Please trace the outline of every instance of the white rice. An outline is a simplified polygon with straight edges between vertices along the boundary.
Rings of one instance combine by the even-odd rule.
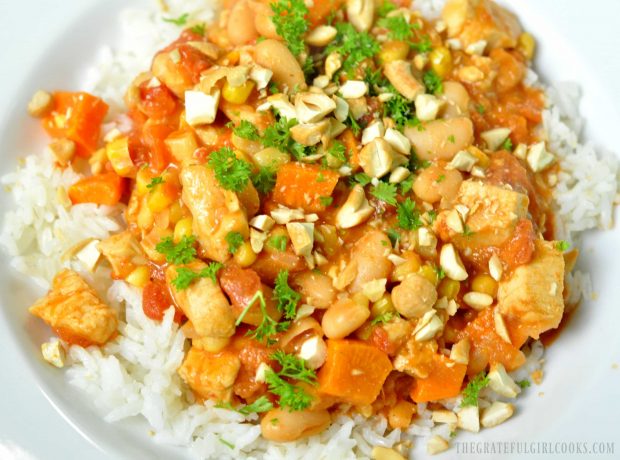
[[[71,366],[66,373],[69,382],[90,396],[97,410],[110,422],[137,416],[143,417],[153,431],[155,442],[188,447],[196,458],[337,459],[368,458],[374,445],[389,446],[438,433],[446,439],[450,436],[448,425],[435,426],[425,404],[417,404],[418,416],[403,434],[398,430],[388,432],[385,418],[365,419],[361,416],[338,416],[330,428],[319,435],[293,443],[281,444],[268,443],[260,437],[260,427],[252,423],[256,415],[245,417],[235,412],[214,408],[213,402],[197,404],[176,372],[184,356],[185,337],[174,322],[172,308],[160,323],[150,320],[142,312],[140,291],[120,281],[110,282],[107,273],[98,272],[93,282],[104,291],[103,295],[120,313],[121,321],[117,338],[102,348],[70,347]],[[90,205],[71,206],[63,190],[81,176],[71,169],[61,170],[54,167],[50,154],[29,155],[15,172],[2,178],[20,207],[5,215],[1,241],[12,258],[12,266],[18,271],[29,275],[45,289],[56,272],[69,262],[62,262],[62,255],[76,242],[89,238],[104,238],[122,228],[121,208]],[[618,163],[614,155],[598,155],[592,144],[580,144],[581,122],[578,115],[579,91],[575,85],[561,85],[547,89],[548,105],[543,114],[544,126],[549,145],[558,157],[562,169],[555,192],[559,237],[578,243],[580,233],[591,228],[609,228],[612,223],[612,209],[617,190]],[[180,29],[162,21],[160,11],[129,9],[120,14],[121,40],[114,49],[107,47],[101,50],[83,88],[104,98],[113,107],[106,130],[126,127],[127,121],[121,117],[123,93],[132,79],[147,68],[154,53],[176,37]],[[201,0],[176,0],[170,3],[169,18],[188,12],[191,18],[203,21],[213,18],[213,11]],[[525,379],[542,364],[543,345],[535,341],[528,350],[526,364],[512,375],[516,380]],[[588,274],[576,272],[567,278],[572,287],[570,301],[576,303],[582,295],[590,296],[591,284]],[[428,17],[437,17],[443,5],[443,0],[415,0],[414,5]],[[481,406],[488,404],[498,396],[487,390],[482,395]],[[456,398],[442,402],[450,410],[457,408],[460,400]],[[527,77],[532,84],[539,84],[535,74],[531,71]]]

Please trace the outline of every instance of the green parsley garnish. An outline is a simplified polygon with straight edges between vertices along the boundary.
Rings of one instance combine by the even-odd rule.
[[[194,260],[196,256],[196,250],[194,246],[196,240],[195,236],[184,236],[176,245],[173,241],[172,237],[163,238],[155,247],[156,251],[165,256],[168,263],[178,265],[187,264]]]
[[[287,270],[283,270],[278,273],[276,278],[273,293],[274,298],[277,302],[277,309],[284,314],[285,319],[291,320],[295,318],[297,313],[297,306],[302,296],[291,288],[288,283],[288,276],[289,274]]]
[[[333,197],[329,196],[323,196],[319,197],[319,199],[320,204],[324,207],[326,207],[330,206],[333,202]]]
[[[189,13],[185,13],[176,18],[163,18],[163,21],[166,22],[171,23],[178,26],[183,26],[186,24],[189,17]]]
[[[246,120],[242,120],[237,127],[233,127],[233,133],[240,137],[248,140],[255,141],[260,139],[260,135],[255,125],[250,122]]]
[[[384,202],[390,205],[396,206],[397,203],[396,198],[397,193],[395,184],[391,184],[384,182],[379,182],[377,185],[372,187],[371,192],[372,195],[379,200]]]
[[[298,124],[296,119],[287,120],[281,116],[278,121],[265,129],[263,138],[261,141],[265,147],[274,147],[284,152],[290,151],[294,142],[291,137],[290,128],[291,128]]]
[[[413,29],[419,28],[414,25],[410,24],[404,16],[400,15],[396,16],[381,18],[377,23],[378,26],[388,30],[388,38],[393,40],[408,41],[414,36]]]
[[[467,226],[465,223],[464,228],[462,235],[466,237],[472,236],[475,232],[474,232],[470,229],[468,225]]]
[[[454,144],[456,141],[455,136],[452,134],[447,137],[449,138],[447,138],[450,143]]]
[[[437,217],[437,213],[435,210],[431,210],[427,212],[427,216],[428,222],[429,224],[433,224]]]
[[[397,90],[390,85],[388,88],[392,94],[392,97],[383,103],[383,110],[384,116],[390,117],[400,129],[404,128],[405,126],[413,124],[414,116],[414,110],[411,102],[397,92]]]
[[[300,54],[305,50],[304,35],[308,29],[308,23],[305,17],[309,12],[303,0],[277,0],[270,4],[272,10],[274,14],[271,19],[275,26],[277,33],[283,38],[291,52],[296,56]]]
[[[407,194],[408,192],[412,190],[412,189],[414,178],[411,174],[409,177],[408,177],[399,184],[400,189],[400,193],[403,195]]]
[[[504,142],[502,145],[502,149],[509,151],[512,151],[513,147],[513,145],[512,141],[509,136]]]
[[[219,442],[220,442],[232,450],[234,450],[235,446],[233,443],[227,441],[221,437],[218,437]]]
[[[298,357],[292,354],[288,354],[281,350],[278,350],[271,355],[271,359],[277,361],[282,367],[281,371],[278,372],[278,376],[290,378],[310,384],[316,384],[316,374],[314,370],[308,368],[305,360]]]
[[[444,279],[446,275],[444,269],[440,266],[433,266],[433,268],[436,274],[438,279],[440,280]]]
[[[265,379],[268,386],[268,390],[273,394],[279,396],[279,403],[281,407],[289,408],[292,411],[296,411],[303,410],[310,406],[313,400],[312,396],[304,391],[301,387],[292,384],[286,381],[279,376],[273,370],[267,370],[265,374]]]
[[[244,239],[241,233],[232,231],[228,233],[225,237],[225,239],[228,245],[228,249],[231,254],[235,254],[239,248],[244,242]]]
[[[570,247],[570,243],[566,242],[568,241],[561,240],[556,242],[555,246],[557,250],[563,252],[567,251]]]
[[[347,118],[344,123],[350,128],[355,136],[359,135],[361,131],[361,126],[353,116],[351,112],[347,115]]]
[[[210,278],[215,284],[217,281],[217,273],[223,266],[223,264],[216,262],[212,262],[205,268],[197,272],[194,271],[186,267],[179,267],[176,269],[177,277],[171,281],[177,290],[182,290],[186,289],[196,280],[200,278]]]
[[[252,168],[249,163],[236,157],[233,151],[230,147],[223,147],[218,150],[211,153],[208,160],[208,165],[213,169],[216,178],[220,184],[224,189],[236,192],[240,192],[245,189],[250,179]]]
[[[428,70],[423,75],[423,82],[426,88],[427,92],[437,95],[443,93],[443,84],[441,79],[437,73],[432,70]]]
[[[326,48],[326,55],[336,51],[342,56],[343,60],[342,69],[350,75],[365,59],[371,58],[380,51],[380,45],[368,32],[358,32],[350,22],[342,22],[335,25],[337,32],[336,39]]]
[[[480,114],[482,115],[483,114],[486,112],[485,106],[481,104],[477,104],[476,107],[476,111]]]
[[[253,184],[257,191],[263,195],[267,195],[274,188],[276,181],[276,172],[274,168],[268,167],[260,167],[257,173],[253,174],[251,178]]]
[[[388,322],[396,316],[394,311],[388,311],[381,314],[376,317],[371,321],[371,325],[384,324]]]
[[[524,379],[516,382],[519,387],[523,389],[527,388],[531,386],[531,382],[529,381],[530,380]]]
[[[241,414],[246,416],[255,413],[259,413],[266,412],[273,409],[273,405],[266,396],[263,395],[256,400],[251,404],[238,407],[238,408],[233,407],[230,402],[221,402],[215,405],[216,408],[225,409],[235,411]]]
[[[420,218],[420,213],[417,211],[415,202],[409,198],[406,198],[403,202],[399,203],[397,207],[397,218],[399,227],[405,230],[415,230],[421,227],[423,224]]]
[[[271,337],[278,333],[287,330],[290,326],[290,322],[277,322],[269,316],[266,310],[266,303],[262,291],[257,291],[248,304],[237,319],[235,325],[238,326],[241,322],[251,307],[252,307],[258,300],[262,316],[261,324],[254,330],[249,330],[246,334],[246,336],[254,338],[259,341],[265,340],[267,345],[271,345],[275,343],[275,340]]]
[[[387,0],[377,7],[377,15],[382,18],[392,11],[396,10],[398,8],[395,4],[388,0]]]
[[[203,36],[205,35],[205,29],[206,27],[204,23],[202,23],[200,24],[194,25],[194,26],[190,28],[190,30],[198,35]]]
[[[363,186],[363,187],[371,183],[371,177],[365,173],[358,173],[354,175],[353,175],[351,179],[353,183],[357,183]]]
[[[446,178],[445,174],[440,174],[442,175],[439,175],[435,181],[436,183],[440,183],[444,181]]]
[[[392,245],[392,246],[396,246],[397,242],[400,240],[401,236],[400,232],[393,228],[389,228],[386,233],[389,239]],[[386,243],[385,241],[386,245],[387,247],[387,241]],[[383,240],[382,243],[384,242]]]
[[[280,93],[280,91],[276,82],[273,81],[269,83],[268,88],[268,89],[271,95]]]
[[[275,236],[271,236],[267,242],[267,245],[281,252],[287,251],[286,250],[287,245],[289,238],[285,235],[273,235]]]
[[[329,155],[342,162],[342,163],[346,162],[346,154],[345,156],[346,149],[345,145],[339,141],[334,141],[330,146],[327,151],[328,155]]]
[[[463,398],[461,402],[460,407],[474,406],[478,406],[478,399],[480,391],[484,388],[489,384],[489,379],[483,371],[477,375],[471,380],[463,391]]]
[[[156,177],[152,178],[149,184],[147,184],[146,188],[150,190],[153,190],[157,185],[162,184],[165,182],[163,178],[164,177],[159,176],[161,177]]]

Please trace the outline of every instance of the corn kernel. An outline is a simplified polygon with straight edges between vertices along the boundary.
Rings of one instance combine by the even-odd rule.
[[[106,145],[106,155],[114,170],[119,176],[128,177],[132,177],[135,173],[135,167],[131,158],[129,150],[128,136],[124,136],[113,140]]]
[[[137,193],[141,196],[146,195],[149,191],[148,185],[150,184],[154,176],[151,171],[146,167],[142,167],[144,168],[139,169],[136,175],[136,189]]]
[[[170,223],[174,225],[186,215],[186,213],[180,201],[176,201],[169,207],[169,219]]]
[[[484,293],[492,297],[496,296],[498,285],[496,281],[489,275],[485,274],[481,274],[476,276],[471,283],[471,289],[476,292]]]
[[[193,221],[192,217],[186,217],[179,220],[176,224],[174,230],[174,235],[173,239],[175,243],[177,243],[182,240],[183,237],[187,236],[187,237],[191,236],[193,232],[192,229]]]
[[[172,204],[173,199],[166,191],[161,185],[164,184],[157,184],[152,190],[147,200],[147,204],[150,210],[155,213],[162,211]]]
[[[458,281],[446,278],[440,282],[438,290],[440,297],[445,297],[449,299],[455,299],[458,294],[460,290],[460,282]]]
[[[150,272],[148,267],[144,265],[136,267],[132,272],[130,272],[125,279],[126,282],[134,286],[142,288],[149,282],[150,278]]]
[[[439,281],[438,276],[436,270],[433,266],[427,264],[423,266],[422,266],[419,271],[418,273],[436,286],[438,286],[437,285]]]
[[[379,53],[379,57],[380,61],[384,64],[395,61],[400,60],[406,59],[409,52],[410,46],[406,42],[400,41],[386,41],[382,46],[382,48]]]
[[[140,209],[137,218],[137,224],[140,229],[147,229],[152,226],[154,221],[154,217],[152,212],[148,206],[140,206]]]
[[[392,273],[392,277],[393,281],[401,281],[405,279],[409,274],[416,273],[420,269],[421,263],[420,257],[416,254],[412,252],[406,254],[402,254],[406,261],[399,265],[395,267]]]
[[[534,37],[530,33],[524,32],[519,36],[518,43],[518,48],[528,60],[532,59],[534,55],[536,47],[536,42]]]
[[[378,301],[374,302],[371,308],[371,316],[374,318],[378,317],[391,312],[395,312],[395,308],[392,301],[390,294],[386,293],[381,297]]]
[[[223,87],[222,92],[222,97],[227,101],[231,103],[237,104],[241,104],[245,103],[253,89],[255,85],[252,80],[247,80],[243,85],[233,87],[226,81]]]
[[[453,66],[451,53],[449,49],[445,47],[441,46],[433,49],[429,55],[429,59],[432,70],[436,73],[439,77],[444,78],[451,72]]]
[[[254,263],[257,258],[257,254],[252,250],[250,242],[246,241],[237,249],[234,255],[234,259],[239,266],[243,268],[248,267]]]

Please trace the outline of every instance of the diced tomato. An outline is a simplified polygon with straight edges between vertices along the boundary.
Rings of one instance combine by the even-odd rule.
[[[75,142],[77,155],[84,157],[89,157],[97,147],[99,139],[101,125],[108,110],[108,105],[99,98],[84,92],[55,92],[53,96],[53,111],[42,120],[44,128],[52,137],[69,139]]]
[[[143,297],[142,304],[145,315],[151,319],[160,321],[164,318],[164,313],[173,305],[173,301],[165,284],[158,282],[150,281],[143,289]],[[180,323],[184,317],[183,312],[175,308],[174,322]]]
[[[161,119],[174,113],[178,106],[177,104],[177,100],[174,95],[166,86],[162,85],[151,87],[148,86],[149,82],[148,80],[140,85],[139,89],[140,95],[140,99],[138,103],[139,110],[147,116],[147,117],[155,119]]]
[[[147,122],[143,127],[142,131],[144,144],[149,148],[149,164],[152,170],[159,172],[163,171],[170,163],[171,159],[170,153],[165,143],[165,139],[176,129],[172,126],[167,124],[162,124]]]
[[[93,342],[83,337],[76,335],[68,329],[62,328],[55,328],[54,331],[59,338],[65,342],[70,344],[75,345],[86,348],[94,344]]]

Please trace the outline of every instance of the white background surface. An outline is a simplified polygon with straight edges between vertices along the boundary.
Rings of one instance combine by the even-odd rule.
[[[595,117],[618,117],[617,107],[620,102],[620,33],[618,21],[620,17],[620,0],[595,0],[587,3],[564,0],[513,0],[526,14],[527,24],[536,37],[544,37],[540,51],[560,64],[544,71],[555,79],[578,80],[599,98],[585,101],[584,110]],[[86,441],[56,412],[39,389],[35,375],[24,363],[7,325],[0,320],[0,443],[12,441],[40,459],[99,460],[114,458],[113,454],[104,454]],[[573,396],[551,407],[572,406],[562,414],[570,423],[569,430],[557,432],[565,426],[557,419],[557,430],[552,426],[553,414],[532,415],[537,407],[528,407],[529,417],[525,422],[541,433],[542,440],[597,440],[616,441],[616,455],[620,458],[620,436],[618,428],[620,370],[610,371],[612,363],[620,363],[619,334],[609,335],[603,331],[600,335],[586,331],[602,350],[610,346],[616,349],[605,355],[604,362],[595,361],[599,355],[593,351],[588,358],[563,359],[564,381],[555,383],[573,388],[565,394]],[[0,0],[0,116],[25,117],[25,108],[15,100],[15,95],[23,80],[34,72],[39,74],[41,85],[44,86],[46,69],[36,64],[48,48],[48,40],[66,31],[76,19],[91,6],[106,0]],[[598,278],[599,282],[612,287],[604,290],[609,298],[585,315],[606,314],[614,307],[620,311],[620,293],[617,286],[620,274],[605,258],[605,246],[609,247],[613,258],[619,259],[618,229],[596,242],[596,249],[590,263],[605,265],[614,272]],[[620,124],[599,123],[597,119],[592,131],[595,140],[619,152]],[[508,424],[496,439],[520,439],[515,433],[505,436],[519,426]],[[119,431],[111,426],[102,425],[112,445]],[[13,153],[1,150],[2,162],[14,161]],[[561,342],[553,350],[554,358],[561,355],[565,344]],[[612,102],[599,113],[597,108],[602,98]],[[587,376],[597,372],[600,378],[590,382]],[[65,56],[71,50],[59,49],[53,51]],[[616,322],[607,332],[617,331],[620,323]],[[139,453],[133,452],[130,458],[140,458]],[[12,305],[13,309],[26,306]],[[587,406],[588,412],[579,412]],[[615,397],[611,401],[603,397]],[[558,370],[554,367],[551,376]]]

